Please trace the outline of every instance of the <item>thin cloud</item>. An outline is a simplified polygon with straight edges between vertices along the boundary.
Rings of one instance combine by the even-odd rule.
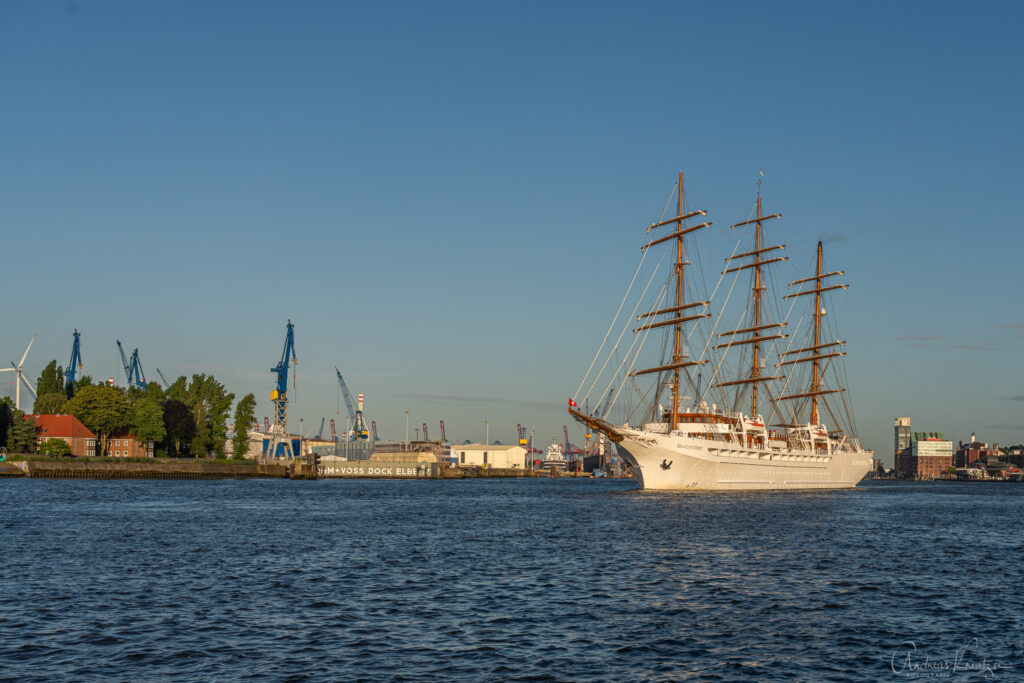
[[[1010,349],[970,344],[949,344],[948,348],[960,350],[989,351],[1000,351],[998,352],[1010,351]]]
[[[1013,395],[1015,396],[1005,397],[1000,397],[1002,401],[1003,400],[1020,401],[1024,401],[1024,395]]]
[[[426,394],[416,393],[399,394],[408,398],[430,402],[475,404],[480,403],[501,404],[527,408],[559,409],[561,406],[551,403],[510,399],[494,397]]]
[[[952,343],[952,340],[942,336],[932,335],[926,336],[903,336],[894,338],[894,341],[900,341],[907,342],[909,347],[918,348],[940,348],[969,351],[983,351],[987,352],[994,351],[1010,351],[1011,349],[974,344],[964,343]]]

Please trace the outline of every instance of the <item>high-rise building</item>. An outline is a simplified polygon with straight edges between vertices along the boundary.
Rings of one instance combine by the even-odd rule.
[[[894,422],[894,453],[897,455],[911,446],[911,419],[908,417],[897,417]]]

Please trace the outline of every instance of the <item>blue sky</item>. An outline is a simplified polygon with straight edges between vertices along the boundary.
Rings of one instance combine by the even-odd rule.
[[[481,440],[489,418],[492,439],[512,440],[516,422],[534,426],[542,443],[566,425],[565,399],[578,385],[632,274],[645,227],[658,215],[679,169],[686,172],[690,200],[710,210],[720,229],[747,216],[758,170],[764,168],[766,205],[785,214],[778,237],[796,249],[822,238],[852,284],[845,301],[851,389],[862,439],[889,460],[893,417],[910,415],[914,428],[1007,443],[1024,442],[1024,307],[1020,306],[1022,237],[1018,201],[1022,140],[1020,7],[1012,3],[728,3],[172,3],[0,2],[0,210],[9,296],[0,345],[16,361],[32,333],[40,335],[25,367],[33,378],[50,358],[67,363],[73,327],[82,331],[86,373],[123,379],[114,340],[139,348],[146,375],[211,372],[239,395],[254,391],[264,415],[288,317],[296,323],[298,378],[291,414],[307,427],[337,413],[336,363],[386,438],[403,438],[405,408],[413,426],[445,419],[450,437]]]

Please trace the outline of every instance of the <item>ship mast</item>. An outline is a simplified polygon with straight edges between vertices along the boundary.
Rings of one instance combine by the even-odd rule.
[[[651,241],[642,247],[642,251],[654,246],[674,239],[676,243],[676,257],[674,267],[675,291],[675,305],[664,309],[648,312],[637,316],[638,320],[668,313],[676,313],[676,317],[669,319],[645,323],[632,331],[636,333],[654,328],[672,326],[674,334],[673,352],[670,364],[633,371],[630,376],[667,371],[672,369],[672,410],[668,420],[672,431],[678,426],[680,392],[680,372],[683,368],[707,363],[709,360],[697,361],[689,360],[684,352],[683,336],[683,326],[686,322],[711,316],[709,312],[703,311],[689,315],[682,314],[686,310],[700,307],[707,308],[710,301],[684,302],[684,291],[685,252],[684,241],[686,235],[697,230],[709,227],[713,223],[709,221],[693,226],[683,226],[688,219],[698,216],[706,216],[706,209],[683,214],[684,191],[683,173],[679,172],[677,187],[677,216],[651,225],[647,232],[666,225],[675,224],[676,229],[674,233]]]
[[[820,395],[842,392],[843,388],[828,390],[822,388],[824,372],[832,358],[846,356],[845,352],[833,351],[829,353],[820,353],[824,349],[831,349],[845,345],[845,341],[839,340],[827,343],[821,343],[821,322],[826,312],[822,305],[822,293],[833,290],[849,288],[847,284],[824,285],[825,278],[844,275],[844,271],[835,271],[823,274],[822,243],[820,240],[817,245],[816,269],[814,276],[794,281],[789,284],[790,288],[798,284],[813,282],[813,288],[805,291],[800,291],[786,295],[784,299],[813,294],[815,302],[812,346],[785,352],[780,356],[794,355],[794,358],[781,361],[776,367],[808,362],[812,364],[811,380],[809,390],[805,392],[780,397],[778,401],[811,397],[810,425],[818,425],[820,420],[818,399]],[[827,361],[823,369],[820,364],[823,360]],[[812,355],[798,355],[809,353]]]
[[[752,344],[752,360],[748,375],[741,379],[716,383],[716,387],[752,384],[750,413],[752,417],[758,414],[758,384],[781,379],[781,376],[761,376],[761,344],[766,341],[784,338],[789,335],[779,333],[765,335],[764,331],[779,330],[786,327],[786,323],[764,323],[762,305],[763,294],[767,287],[764,283],[763,268],[769,264],[788,260],[787,257],[762,258],[763,254],[777,250],[785,249],[785,245],[764,246],[763,222],[781,218],[781,214],[764,215],[761,194],[761,178],[758,182],[755,218],[735,224],[732,229],[751,224],[755,225],[754,250],[728,257],[726,262],[752,256],[754,261],[726,269],[723,274],[753,268],[752,302],[753,312],[752,325],[717,334],[719,338],[729,338],[726,342],[716,345],[715,349],[726,348],[737,345]],[[750,333],[750,337],[736,337]]]

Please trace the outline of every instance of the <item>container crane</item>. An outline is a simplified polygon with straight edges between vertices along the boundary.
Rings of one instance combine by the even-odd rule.
[[[445,425],[444,420],[440,420],[440,427],[441,439],[442,443],[447,443],[447,441],[445,431]]]
[[[156,370],[158,375],[163,383],[164,389],[169,388],[170,384],[158,367]]]
[[[287,332],[280,362],[270,372],[275,373],[277,377],[275,388],[270,392],[270,399],[274,405],[274,421],[267,456],[276,458],[278,454],[278,446],[280,445],[283,457],[294,459],[295,455],[287,425],[287,391],[289,364],[297,364],[297,355],[295,354],[293,324],[289,319],[287,323]]]
[[[318,434],[316,438],[319,440],[322,439],[324,427],[325,425],[325,417],[322,417],[322,419],[320,427]]]
[[[344,398],[349,418],[349,431],[348,440],[353,441],[363,441],[369,439],[369,432],[367,429],[363,415],[363,394],[358,394],[358,408],[354,407],[351,395],[339,369],[335,366],[336,373],[339,385]]]
[[[73,335],[73,344],[70,361],[64,372],[66,385],[73,385],[76,379],[76,372],[83,367],[80,350],[80,333],[75,329]]]
[[[379,441],[378,436],[376,424],[375,420],[371,421],[372,431],[372,437],[374,442]]]
[[[337,434],[335,425],[335,421],[333,418],[330,420],[331,436],[332,441],[337,442]]]

